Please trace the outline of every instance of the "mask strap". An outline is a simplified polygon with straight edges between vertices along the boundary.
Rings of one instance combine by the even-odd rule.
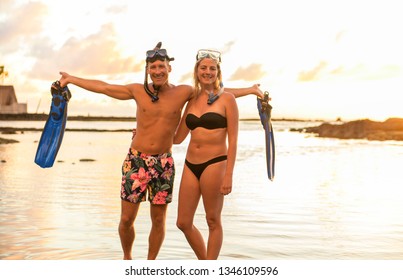
[[[155,93],[151,92],[148,87],[148,77],[147,70],[147,66],[146,64],[145,71],[144,88],[144,89],[149,96],[151,97],[151,101],[154,102],[158,101],[159,100],[158,93],[159,88],[160,87],[156,88],[153,83],[153,87],[155,91]]]

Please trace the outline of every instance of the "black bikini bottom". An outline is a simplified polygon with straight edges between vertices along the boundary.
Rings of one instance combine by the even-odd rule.
[[[203,163],[197,164],[193,164],[188,161],[185,158],[185,163],[188,167],[194,174],[198,179],[199,181],[203,172],[209,165],[222,161],[227,160],[227,156],[225,154],[224,156],[220,156],[209,160]]]

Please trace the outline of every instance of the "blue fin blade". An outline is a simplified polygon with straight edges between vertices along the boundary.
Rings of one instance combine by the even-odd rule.
[[[35,158],[35,163],[44,168],[52,167],[56,158],[58,152],[61,145],[64,134],[67,118],[67,107],[71,94],[67,87],[61,88],[57,81],[52,84],[51,90],[52,96],[52,101],[49,115],[44,127],[38,146]]]
[[[260,119],[263,127],[265,131],[265,143],[266,155],[267,173],[270,180],[274,180],[275,168],[275,148],[274,135],[272,126],[271,121],[271,114],[272,106],[268,103],[269,97],[268,99],[268,94],[266,91],[264,100],[257,98],[257,106],[259,113]]]

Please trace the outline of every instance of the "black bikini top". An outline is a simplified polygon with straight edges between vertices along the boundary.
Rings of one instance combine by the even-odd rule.
[[[202,127],[208,129],[226,128],[227,126],[227,122],[226,118],[219,114],[214,112],[208,112],[204,114],[199,118],[193,114],[188,114],[186,117],[186,124],[189,129],[192,130],[198,127]]]

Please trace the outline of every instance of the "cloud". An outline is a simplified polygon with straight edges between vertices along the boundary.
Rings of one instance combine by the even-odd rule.
[[[47,8],[44,4],[37,2],[29,2],[22,6],[11,6],[9,2],[5,1],[2,5],[2,10],[8,12],[6,13],[0,11],[0,20],[3,16],[3,19],[0,23],[2,27],[0,29],[0,37],[2,42],[0,48],[2,52],[12,52],[17,51],[27,46],[27,42],[29,42],[42,31],[43,19],[48,12]],[[9,8],[3,10],[4,6]]]
[[[331,75],[336,75],[339,77],[364,81],[365,80],[377,80],[399,78],[402,74],[402,68],[397,65],[383,65],[375,68],[371,68],[363,64],[357,64],[350,68],[344,67],[340,67],[330,72]]]
[[[58,50],[52,49],[47,40],[43,40],[32,48],[31,55],[37,59],[31,72],[32,78],[44,79],[48,79],[56,74],[61,70],[77,74],[94,75],[109,75],[123,73],[129,73],[143,71],[144,66],[142,61],[136,63],[134,57],[122,57],[119,51],[116,41],[116,33],[112,22],[102,26],[98,33],[89,35],[82,39],[74,37],[67,39],[63,45]]]
[[[298,81],[303,82],[315,81],[322,80],[361,80],[359,81],[372,80],[385,79],[396,78],[402,75],[402,68],[398,65],[391,64],[387,65],[382,65],[375,67],[371,67],[363,63],[359,63],[353,64],[349,66],[341,65],[337,65],[333,67],[330,67],[329,62],[321,61],[313,68],[309,70],[305,71],[301,71],[298,75]]]
[[[301,71],[298,76],[298,81],[311,81],[316,80],[323,70],[327,67],[327,63],[323,61],[321,61],[321,62],[312,69],[311,69],[307,71]]]
[[[338,43],[343,40],[344,36],[345,38],[346,31],[344,30],[342,30],[338,32],[335,37],[335,42]]]
[[[27,75],[30,79],[53,80],[60,70],[89,75],[112,75],[144,71],[143,60],[135,62],[133,57],[122,56],[118,43],[117,35],[113,23],[105,23],[98,31],[83,38],[77,37],[65,38],[61,41],[55,42],[55,37],[45,34],[46,30],[49,30],[49,26],[45,26],[45,21],[50,11],[46,4],[39,2],[29,2],[15,5],[15,1],[1,0],[0,21],[1,26],[0,33],[1,42],[0,47],[0,58],[20,71],[22,75]],[[124,10],[124,6],[114,6],[108,7],[107,12],[111,14],[116,14]],[[7,58],[2,57],[7,53]]]
[[[189,81],[192,81],[193,83],[193,72],[189,72],[185,74],[180,77],[179,82],[180,83],[189,83]]]
[[[239,67],[232,75],[232,76],[228,79],[233,81],[236,80],[253,81],[260,80],[266,73],[262,70],[262,66],[263,65],[254,63],[246,67]]]
[[[128,8],[127,5],[113,5],[111,6],[107,8],[106,7],[106,12],[113,14],[117,14],[118,15],[123,13],[127,11]]]
[[[230,51],[232,47],[233,45],[234,47],[235,41],[230,41],[228,42],[227,42],[222,50],[223,55],[225,53],[231,52]]]

